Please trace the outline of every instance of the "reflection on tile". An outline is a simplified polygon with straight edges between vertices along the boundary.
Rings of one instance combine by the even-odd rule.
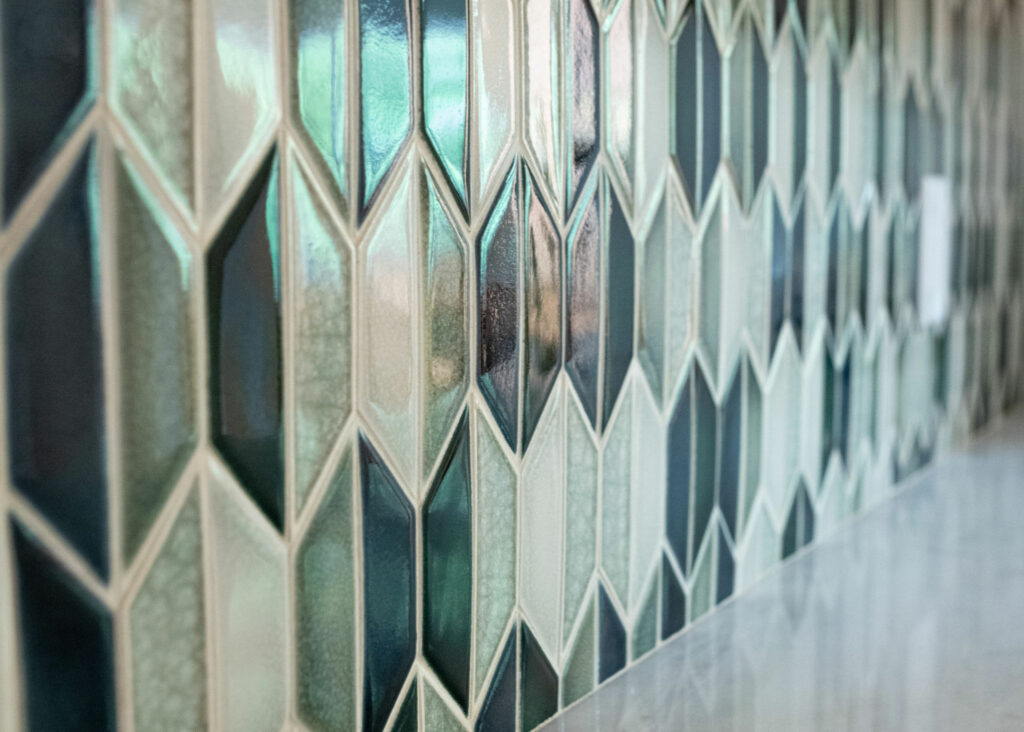
[[[356,579],[352,488],[353,462],[350,448],[346,447],[332,480],[310,525],[300,543],[295,557],[295,631],[297,674],[296,681],[297,711],[300,720],[310,728],[337,729],[354,728],[356,721],[356,704],[358,699],[355,583]]]
[[[463,206],[467,203],[467,180],[468,158],[465,144],[468,106],[467,71],[467,3],[463,0],[421,0],[420,13],[422,45],[422,86],[424,123],[427,136]]]
[[[426,237],[423,264],[423,337],[424,403],[423,408],[425,423],[423,431],[424,473],[428,475],[443,447],[443,442],[460,409],[469,378],[469,334],[468,269],[466,248],[440,201],[432,176],[424,170],[422,174],[424,189],[421,196]]]
[[[415,349],[414,317],[416,304],[414,287],[415,257],[415,233],[411,226],[410,210],[416,174],[410,164],[402,170],[400,185],[387,203],[381,203],[386,209],[370,239],[362,245],[361,325],[363,338],[360,346],[362,365],[360,382],[357,388],[369,421],[378,430],[391,454],[395,456],[402,474],[409,475],[415,462],[416,446],[416,377],[413,356]]]
[[[330,218],[323,203],[311,189],[293,157],[291,166],[291,189],[293,198],[292,239],[295,256],[292,267],[292,284],[295,324],[294,360],[295,382],[295,511],[302,511],[314,482],[351,409],[351,340],[352,256],[349,246]]]
[[[348,198],[349,183],[346,166],[349,156],[346,137],[348,128],[346,32],[346,3],[328,3],[321,0],[295,0],[289,4],[290,51],[288,60],[293,88],[291,105],[307,135],[318,151],[344,199]]]
[[[365,215],[382,181],[389,171],[411,130],[410,20],[406,0],[359,0],[360,73],[359,84],[360,116],[359,137],[360,141],[359,202],[360,219]]]
[[[55,558],[49,555],[36,537],[18,522],[10,522],[13,549],[12,556],[17,584],[17,607],[24,720],[27,729],[54,730],[82,728],[113,731],[116,727],[113,633],[111,613],[60,568]]]
[[[215,469],[210,476],[208,495],[212,529],[211,553],[214,582],[211,636],[216,660],[214,686],[217,719],[226,729],[279,730],[285,718],[287,625],[286,592],[286,552],[278,538],[229,483],[229,478]]]
[[[560,12],[562,3],[545,0],[527,0],[523,4],[523,93],[525,97],[524,141],[535,162],[537,173],[549,190],[559,197],[566,164],[570,159],[564,152],[562,102],[565,80],[560,67],[563,63],[562,34]],[[559,208],[557,200],[554,208]]]
[[[562,693],[561,706],[564,708],[591,691],[595,685],[595,672],[597,661],[597,651],[594,604],[590,599],[586,604],[575,642],[569,654],[568,661],[562,674]]]
[[[583,200],[566,240],[566,337],[565,350],[566,368],[592,425],[597,424],[599,364],[601,329],[601,212],[597,181],[593,180],[583,193]]]
[[[8,444],[11,480],[16,488],[59,530],[102,578],[108,573],[106,446],[99,302],[100,254],[95,217],[98,183],[92,142],[81,155],[36,228],[30,234],[11,263],[6,276],[6,343]]]
[[[134,722],[138,729],[204,729],[207,725],[207,683],[204,578],[199,496],[197,490],[192,488],[130,609],[130,624]]]
[[[563,606],[563,642],[568,639],[596,563],[598,500],[598,452],[587,428],[585,418],[572,398],[567,397],[566,472],[566,513]]]
[[[519,602],[540,644],[550,656],[555,657],[560,646],[561,599],[563,576],[561,562],[552,559],[563,556],[565,548],[565,485],[563,475],[564,434],[561,394],[556,390],[543,417],[534,442],[526,455],[522,471],[522,492],[520,506],[520,537]]]
[[[360,435],[359,446],[363,528],[363,549],[364,679],[363,690],[364,730],[382,730],[400,693],[406,675],[415,656],[416,642],[416,618],[414,561],[415,549],[415,528],[413,511],[404,493],[376,451],[364,436]]]
[[[559,684],[557,675],[525,622],[520,625],[521,630],[520,697],[520,712],[521,726],[523,730],[531,730],[556,712],[558,707],[558,692]]]
[[[566,28],[567,40],[566,59],[568,98],[566,102],[566,122],[570,160],[570,169],[567,178],[568,188],[565,208],[567,215],[573,206],[586,178],[596,159],[599,147],[599,131],[600,127],[599,34],[598,25],[590,3],[586,0],[568,0]]]
[[[275,44],[276,4],[273,0],[212,0],[199,6],[205,9],[204,17],[195,19],[205,47],[207,62],[204,69],[206,88],[202,133],[204,204],[212,211],[268,136],[277,116],[277,96],[274,48]]]
[[[517,626],[513,625],[502,650],[490,687],[480,709],[474,732],[499,732],[513,729],[516,721],[517,667],[516,659],[517,653]]]
[[[280,270],[277,161],[273,154],[268,157],[210,248],[207,261],[211,386],[211,417],[214,443],[237,475],[242,485],[271,522],[280,530],[284,523],[281,357]]]
[[[2,36],[3,102],[0,108],[4,141],[3,167],[2,218],[7,220],[92,103],[95,72],[93,65],[95,24],[93,3],[73,0],[8,0],[0,24]]]
[[[117,253],[120,332],[119,355],[121,374],[121,422],[123,467],[123,556],[130,563],[194,448],[196,436],[195,413],[195,351],[193,330],[191,256],[180,236],[122,159],[116,168],[117,216]]]
[[[472,525],[468,418],[465,414],[456,430],[424,505],[423,522],[423,653],[456,702],[465,710],[469,698],[472,580]]]
[[[516,598],[517,478],[501,449],[499,436],[493,433],[482,414],[478,413],[474,419],[476,424],[474,455],[476,481],[471,503],[475,514],[474,554],[477,564],[474,584],[475,646],[474,693],[478,698],[483,689],[484,678],[497,652]],[[512,683],[514,697],[514,677]]]
[[[553,386],[561,364],[561,330],[562,310],[561,301],[562,255],[560,238],[547,208],[539,196],[539,191],[531,175],[527,172],[523,177],[523,201],[526,235],[523,275],[524,343],[523,450],[528,446]]]
[[[190,210],[195,204],[195,156],[194,134],[195,91],[193,80],[194,49],[193,44],[193,2],[189,0],[166,2],[162,0],[119,0],[114,7],[110,41],[113,53],[111,103],[148,153],[175,197]]]
[[[478,354],[477,377],[480,388],[507,442],[514,451],[518,448],[519,357],[520,289],[521,278],[519,240],[521,233],[518,165],[513,165],[488,217],[487,225],[478,236],[476,244],[477,278],[477,324]]]
[[[598,681],[602,683],[624,667],[626,663],[627,641],[626,630],[612,602],[606,593],[603,586],[599,584],[598,599],[598,630],[599,646]]]

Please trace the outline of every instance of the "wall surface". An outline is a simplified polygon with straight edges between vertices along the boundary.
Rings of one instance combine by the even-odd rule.
[[[1000,412],[1017,397],[1024,356],[1021,219],[1024,6],[1005,0],[4,0],[0,13],[0,344],[0,706],[0,729],[529,730],[745,587]]]

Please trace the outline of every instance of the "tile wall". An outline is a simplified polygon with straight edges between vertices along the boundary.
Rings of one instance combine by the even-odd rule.
[[[1024,353],[1021,214],[1024,6],[1009,0],[5,0],[0,11],[0,344],[0,729],[529,730],[698,619],[994,417],[1018,396]],[[949,274],[924,228],[941,219],[943,199],[954,226]],[[939,296],[950,313],[921,321]]]

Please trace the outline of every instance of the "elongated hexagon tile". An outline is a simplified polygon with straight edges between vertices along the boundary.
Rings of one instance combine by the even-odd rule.
[[[352,448],[346,447],[310,524],[298,545],[294,560],[295,594],[296,703],[299,720],[311,728],[342,729],[355,727],[360,690],[357,682],[357,609],[355,597],[357,572],[356,522],[354,512]]]
[[[682,27],[674,42],[674,74],[673,103],[675,107],[672,152],[681,174],[691,209],[699,215],[707,201],[722,153],[722,63],[716,34],[710,19],[709,7],[704,0],[698,0],[691,4],[683,19]]]
[[[360,220],[366,216],[382,183],[394,166],[412,130],[412,110],[411,7],[403,0],[358,0],[359,52],[359,84],[357,94],[359,109],[358,137],[359,141],[358,208]]]
[[[566,367],[595,430],[604,427],[615,404],[633,356],[633,337],[635,246],[632,234],[610,183],[603,178],[592,182],[583,196],[584,205],[579,209],[567,238],[566,248],[567,276]]]
[[[655,194],[670,152],[669,131],[671,113],[670,90],[670,61],[668,43],[651,0],[625,0],[618,5],[609,21],[605,21],[606,44],[604,97],[616,103],[606,105],[605,136],[614,174],[619,179],[633,221],[643,220],[649,207],[655,203]]]
[[[787,15],[777,40],[770,72],[771,93],[774,110],[769,122],[771,148],[769,156],[772,173],[784,211],[791,211],[804,173],[807,150],[807,83],[803,45],[791,17]]]
[[[95,146],[91,141],[79,156],[36,227],[28,235],[7,269],[5,287],[7,409],[9,470],[13,488],[24,496],[73,546],[102,578],[107,576],[109,551],[103,364],[100,321],[100,255],[95,205],[98,195]]]
[[[497,732],[514,728],[517,716],[517,673],[518,667],[517,658],[518,624],[513,624],[501,651],[490,686],[484,696],[474,728],[475,732]]]
[[[598,510],[598,449],[576,400],[567,395],[565,475],[566,486],[565,543],[565,556],[563,602],[563,643],[567,640],[571,631],[596,563]]]
[[[856,217],[869,193],[867,189],[873,174],[872,158],[869,152],[875,149],[875,128],[877,113],[873,106],[877,101],[870,92],[871,80],[871,62],[866,44],[858,43],[842,77],[842,131],[840,160],[843,187],[851,209]]]
[[[362,606],[363,636],[363,728],[369,730],[383,730],[394,707],[398,701],[405,679],[415,658],[417,645],[416,576],[415,562],[416,530],[414,511],[404,492],[381,457],[364,435],[359,436],[359,452],[362,519],[363,601]]]
[[[190,0],[167,2],[147,0],[119,0],[113,5],[110,44],[113,50],[111,104],[121,120],[134,135],[151,160],[174,197],[190,210],[195,206],[195,123],[196,95],[193,67],[195,57],[194,34],[194,3]]]
[[[564,416],[561,389],[557,388],[538,425],[536,440],[527,451],[523,463],[520,508],[520,543],[519,602],[540,646],[548,657],[557,659],[561,638],[561,600],[564,577],[562,559],[565,546],[565,529]]]
[[[483,414],[474,415],[474,476],[472,504],[474,514],[473,555],[476,569],[475,580],[473,584],[474,642],[475,661],[473,674],[475,694],[478,698],[483,691],[484,679],[498,650],[516,599],[516,582],[518,523],[517,477],[502,448],[500,435],[494,433]]]
[[[2,218],[6,222],[90,107],[94,96],[96,72],[94,47],[96,30],[94,3],[69,0],[12,0],[5,7],[0,29],[2,39],[3,99],[1,116],[4,135],[4,147],[2,163]]]
[[[284,525],[283,441],[280,246],[277,158],[273,153],[265,161],[215,239],[207,255],[207,300],[210,353],[210,393],[213,442],[250,496],[280,531]]]
[[[549,659],[526,623],[521,621],[520,658],[520,683],[519,700],[521,729],[532,730],[554,714],[558,708],[559,678]]]
[[[293,434],[295,449],[295,511],[302,511],[313,484],[351,409],[351,365],[352,253],[349,245],[330,217],[326,205],[313,190],[293,155],[290,166],[291,174],[292,211],[289,252],[291,257],[292,301],[295,323],[293,342],[295,408]]]
[[[400,183],[388,201],[382,200],[379,205],[388,207],[373,225],[371,237],[361,253],[362,298],[361,329],[363,341],[359,382],[362,405],[371,424],[378,430],[401,475],[411,478],[419,472],[417,455],[422,454],[422,473],[428,474],[436,461],[447,432],[460,407],[468,379],[468,284],[465,246],[440,199],[431,175],[416,163],[407,163],[400,173]],[[417,425],[422,413],[422,429]],[[420,236],[424,246],[416,244]]]
[[[842,93],[840,85],[839,60],[835,49],[829,38],[822,34],[812,49],[808,61],[808,97],[809,119],[814,121],[809,127],[808,145],[807,180],[809,189],[823,207],[829,199],[838,178],[841,151],[842,117]]]
[[[597,20],[588,0],[568,0],[566,26],[566,79],[567,97],[565,101],[568,162],[566,180],[565,217],[571,211],[596,160],[600,144],[600,82],[601,78],[599,32]]]
[[[347,3],[325,3],[320,0],[296,0],[289,4],[288,17],[289,46],[287,63],[292,89],[289,104],[301,136],[311,142],[341,195],[343,206],[347,202],[352,184],[349,175],[352,158],[348,145],[351,111],[349,100],[347,74],[348,55],[347,32],[351,19],[346,17]]]
[[[593,598],[589,597],[581,612],[582,617],[577,635],[572,646],[568,651],[568,658],[562,672],[561,706],[566,707],[591,691],[595,687],[598,650],[597,632]]]
[[[277,0],[213,0],[199,5],[200,13],[195,20],[207,62],[201,71],[204,96],[200,140],[204,205],[213,212],[270,134],[279,114],[275,59]]]
[[[758,189],[768,161],[768,123],[769,101],[768,67],[763,42],[752,11],[747,11],[740,19],[734,42],[723,63],[729,96],[729,121],[726,136],[725,150],[731,163],[740,198],[745,210],[749,208]]]
[[[472,587],[472,524],[469,419],[464,415],[447,450],[424,505],[423,522],[423,649],[424,655],[456,703],[465,711],[469,700],[470,688],[470,666]]]
[[[122,546],[124,559],[130,562],[155,519],[193,449],[196,438],[196,407],[194,315],[191,303],[193,284],[191,256],[182,238],[123,159],[117,165],[115,179],[118,205],[116,227],[119,295],[122,442],[123,480]]]
[[[794,341],[788,337],[784,336],[775,355],[765,388],[763,442],[765,494],[769,505],[776,516],[783,515],[788,501],[789,489],[795,479],[800,464],[801,440],[802,363]]]
[[[212,532],[208,559],[214,580],[211,599],[213,624],[209,632],[216,661],[211,675],[215,702],[216,725],[231,729],[278,730],[284,722],[286,701],[286,639],[287,635],[286,578],[286,549],[272,528],[242,496],[229,477],[214,466],[210,471],[207,496]],[[261,608],[259,613],[251,612],[254,607]]]
[[[200,729],[207,726],[207,669],[204,579],[199,493],[193,487],[179,512],[169,533],[130,608],[130,627],[132,666],[133,718],[139,729],[170,728]]]

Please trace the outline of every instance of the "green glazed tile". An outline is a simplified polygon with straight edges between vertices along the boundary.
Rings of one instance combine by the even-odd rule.
[[[572,648],[567,665],[562,675],[562,707],[568,706],[592,690],[595,684],[596,651],[594,615],[594,604],[591,600],[586,606],[575,644]]]

